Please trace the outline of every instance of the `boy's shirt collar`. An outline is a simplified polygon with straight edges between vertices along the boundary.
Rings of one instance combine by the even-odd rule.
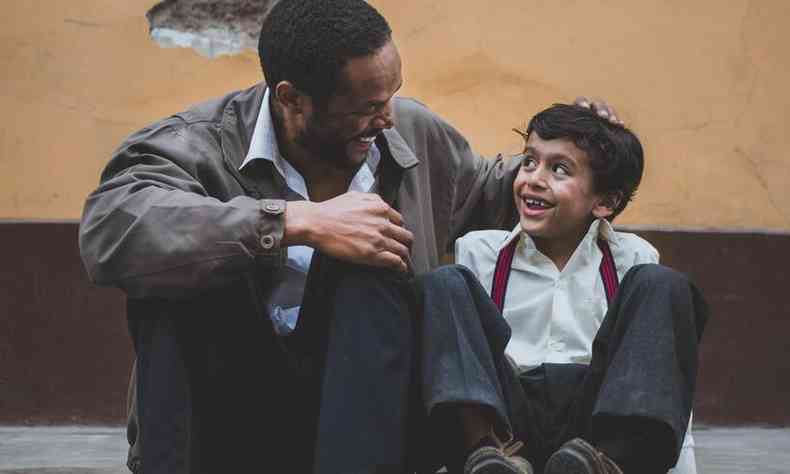
[[[610,222],[605,219],[597,219],[591,223],[587,232],[581,241],[577,249],[589,242],[595,244],[598,238],[602,238],[612,245],[616,246],[619,245],[619,239]],[[532,249],[537,250],[533,239],[527,233],[522,231],[520,224],[517,224],[514,229],[510,232],[500,245],[498,250],[500,251],[512,242],[515,238],[522,237],[522,244],[528,249]]]
[[[591,223],[587,232],[574,251],[562,271],[558,270],[554,264],[548,257],[538,250],[532,237],[521,229],[520,224],[516,226],[501,243],[498,249],[498,253],[515,239],[520,238],[516,248],[517,258],[512,262],[513,268],[539,273],[552,278],[560,274],[567,274],[572,273],[585,264],[590,259],[600,255],[600,250],[597,245],[597,239],[602,238],[610,244],[610,248],[614,251],[620,245],[620,239],[608,220],[602,219],[597,219]]]

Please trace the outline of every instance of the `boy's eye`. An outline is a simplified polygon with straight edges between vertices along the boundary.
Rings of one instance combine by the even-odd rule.
[[[563,175],[569,175],[569,169],[563,164],[555,164],[553,167],[553,171],[558,174]]]
[[[529,156],[526,156],[523,160],[521,166],[526,169],[529,170],[535,169],[537,167],[537,163],[535,159]]]

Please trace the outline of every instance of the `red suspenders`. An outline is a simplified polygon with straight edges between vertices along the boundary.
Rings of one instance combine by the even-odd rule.
[[[497,307],[503,312],[506,291],[515,252],[520,236],[512,240],[506,247],[501,250],[498,256],[495,268],[492,285],[491,296]],[[607,300],[607,304],[610,305],[614,299],[619,285],[614,260],[608,244],[605,239],[598,239],[597,243],[603,255],[599,270],[605,289]]]

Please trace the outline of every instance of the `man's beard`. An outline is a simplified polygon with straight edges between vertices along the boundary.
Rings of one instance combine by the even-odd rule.
[[[360,163],[356,163],[348,154],[347,146],[349,141],[338,137],[336,134],[326,133],[326,127],[322,127],[320,122],[315,117],[311,117],[308,121],[304,130],[296,137],[296,141],[323,162],[342,170],[347,171],[358,168]]]
[[[305,129],[296,137],[296,141],[323,162],[343,171],[351,171],[356,170],[364,163],[365,159],[357,160],[350,156],[349,147],[359,138],[365,136],[376,136],[383,131],[379,129],[369,130],[347,139],[341,138],[336,132],[332,132],[330,128],[323,125],[324,121],[314,115],[307,121]]]

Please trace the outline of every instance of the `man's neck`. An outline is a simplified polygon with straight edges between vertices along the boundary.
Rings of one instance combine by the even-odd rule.
[[[357,170],[348,170],[339,168],[313,154],[307,149],[289,138],[289,133],[284,127],[282,118],[272,103],[272,119],[281,156],[298,171],[304,179],[311,200],[317,202],[325,201],[346,192]]]

